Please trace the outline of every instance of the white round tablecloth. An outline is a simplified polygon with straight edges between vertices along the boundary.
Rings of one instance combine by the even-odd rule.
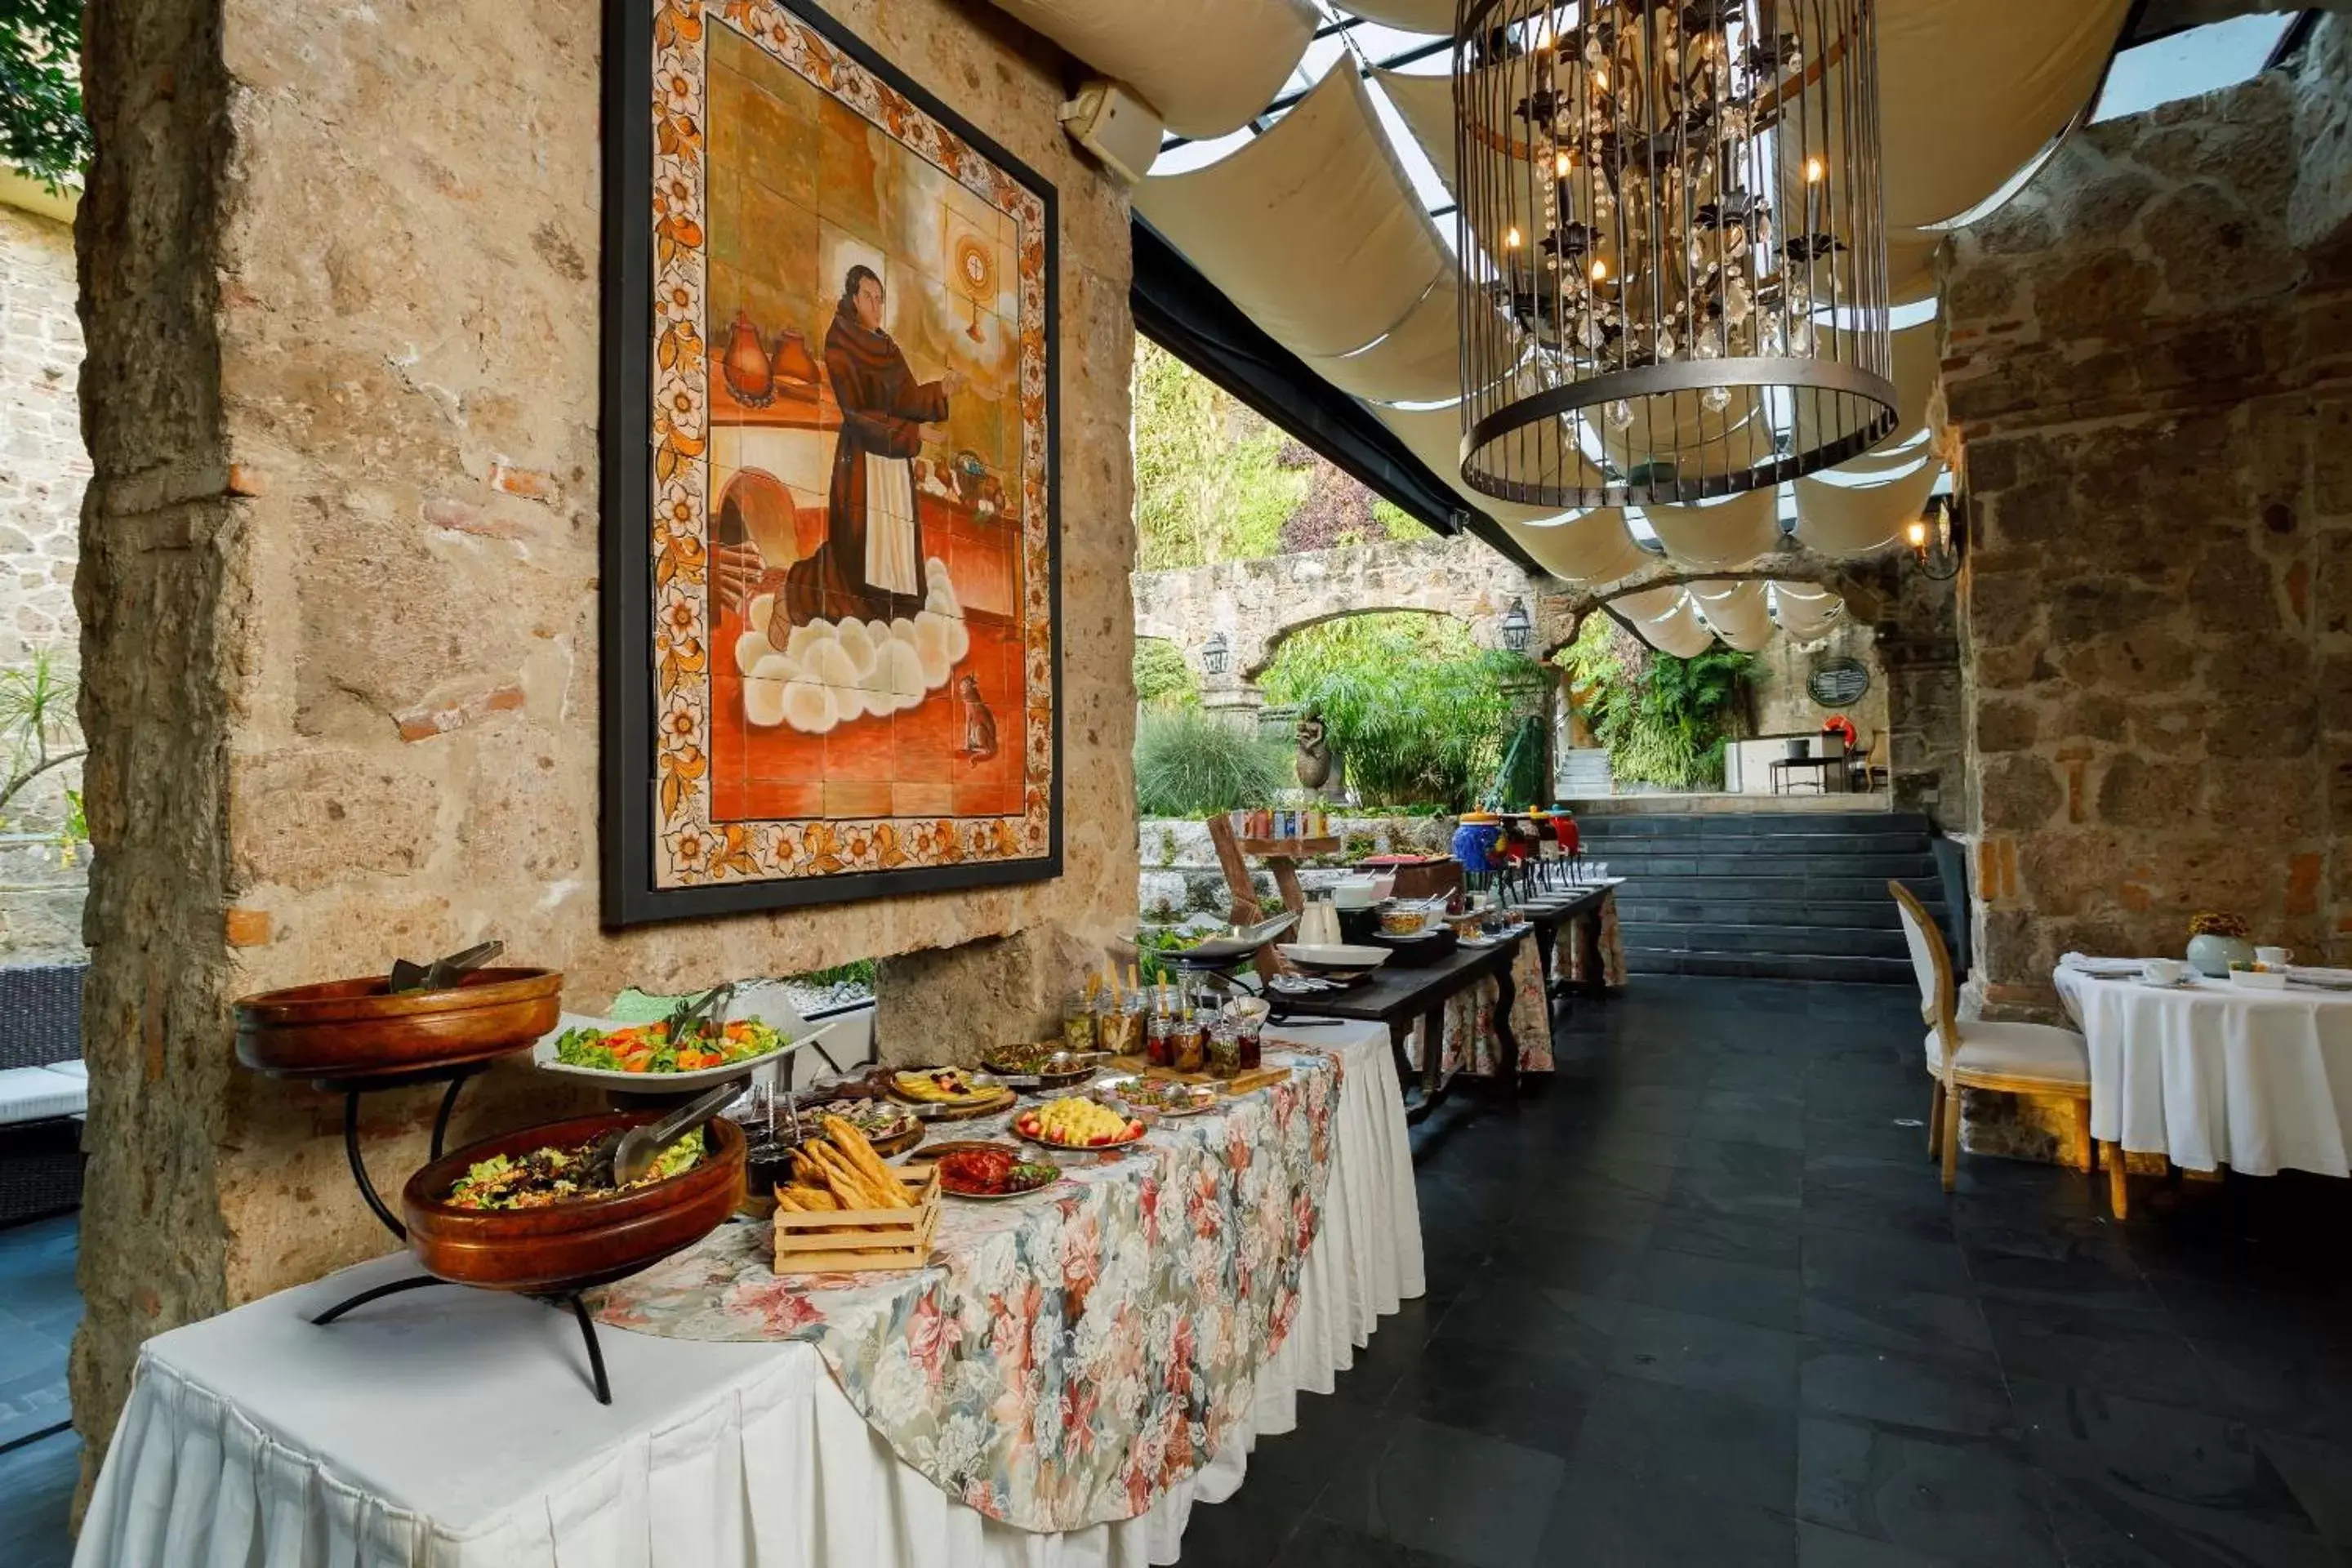
[[[1139,1519],[1059,1534],[1035,1534],[985,1518],[903,1464],[856,1411],[809,1344],[691,1342],[603,1330],[614,1404],[593,1403],[578,1331],[567,1314],[509,1297],[444,1288],[384,1300],[324,1330],[306,1319],[364,1286],[415,1272],[404,1254],[378,1260],[151,1340],[96,1488],[74,1559],[78,1568],[1134,1568],[1175,1563],[1192,1504],[1223,1500],[1239,1488],[1255,1437],[1291,1431],[1300,1391],[1327,1393],[1384,1315],[1424,1290],[1421,1233],[1400,1087],[1384,1027],[1355,1024],[1297,1031],[1293,1039],[1339,1053],[1345,1071],[1322,1224],[1307,1258],[1293,1329],[1258,1379],[1246,1432]]]
[[[2215,979],[2171,989],[2128,978],[2100,978],[2063,964],[2054,974],[2060,996],[2086,1037],[2092,1074],[2092,1134],[2131,1152],[2164,1153],[2180,1168],[2266,1175],[2292,1169],[2337,1176],[2352,1175],[2352,994],[2306,989],[2256,991]]]

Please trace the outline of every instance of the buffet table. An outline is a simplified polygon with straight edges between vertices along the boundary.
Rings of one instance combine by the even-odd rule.
[[[379,1260],[152,1340],[93,1497],[75,1560],[88,1568],[257,1562],[285,1568],[481,1568],[592,1563],[865,1568],[869,1565],[1172,1563],[1192,1504],[1223,1500],[1240,1486],[1255,1439],[1291,1429],[1298,1392],[1327,1392],[1384,1314],[1423,1289],[1420,1231],[1400,1090],[1383,1027],[1352,1025],[1267,1035],[1338,1057],[1340,1072],[1318,1227],[1304,1257],[1288,1328],[1206,1461],[1127,1517],[1054,1532],[1025,1531],[950,1496],[900,1458],[841,1389],[813,1343],[666,1338],[608,1328],[603,1338],[615,1403],[600,1408],[586,1394],[581,1342],[570,1318],[528,1300],[447,1288],[381,1301],[325,1330],[305,1321],[330,1301],[414,1268],[404,1256]]]

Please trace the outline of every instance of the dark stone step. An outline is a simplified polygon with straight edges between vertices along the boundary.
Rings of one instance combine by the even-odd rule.
[[[1659,853],[1832,855],[1835,854],[1931,854],[1934,838],[1927,833],[1889,832],[1885,833],[1784,834],[1746,836],[1673,835],[1604,836],[1583,833],[1581,841],[1588,853],[1598,855]]]
[[[1891,896],[1861,901],[1798,901],[1776,900],[1746,900],[1706,901],[1632,897],[1641,885],[1630,884],[1618,891],[1619,918],[1623,926],[1717,924],[1727,926],[1810,927],[1900,931],[1899,911]],[[1944,912],[1940,900],[1927,900],[1929,913],[1941,920]]]
[[[1626,952],[1627,971],[1636,974],[1706,976],[1846,982],[1906,986],[1916,984],[1907,960],[1824,955],[1769,955],[1717,952],[1676,952],[1628,947]]]
[[[1761,870],[1743,876],[1644,875],[1633,878],[1617,893],[1621,901],[1693,900],[1713,908],[1732,901],[1773,901],[1798,903],[1891,901],[1885,877],[1817,874],[1778,876]],[[1940,903],[1944,891],[1940,878],[1931,875],[1895,878],[1912,892],[1931,904]]]
[[[1580,816],[1580,831],[1587,838],[1677,837],[1735,837],[1833,835],[1857,833],[1899,833],[1932,836],[1934,828],[1923,813],[1855,812],[1720,814],[1639,814]]]
[[[1800,956],[1859,956],[1907,959],[1907,948],[1901,929],[1874,929],[1846,927],[1744,925],[1716,923],[1662,924],[1630,921],[1621,914],[1621,931],[1626,947],[1664,952],[1742,953]]]
[[[1606,854],[1596,848],[1593,858],[1605,861],[1612,875],[1643,878],[1660,876],[1841,875],[1893,878],[1935,878],[1938,870],[1931,853],[1893,854],[1798,853],[1768,850],[1742,853],[1609,850]]]

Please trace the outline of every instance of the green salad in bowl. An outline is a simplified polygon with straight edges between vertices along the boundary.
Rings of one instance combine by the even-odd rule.
[[[767,1055],[792,1043],[784,1033],[758,1020],[740,1020],[719,1026],[693,1024],[675,1040],[667,1021],[607,1029],[585,1026],[568,1029],[556,1041],[555,1058],[562,1065],[627,1073],[665,1074],[702,1070]]]

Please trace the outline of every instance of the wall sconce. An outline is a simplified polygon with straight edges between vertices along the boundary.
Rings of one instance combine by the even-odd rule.
[[[1502,646],[1511,653],[1524,653],[1530,640],[1532,624],[1522,598],[1516,597],[1500,621],[1500,636]]]
[[[1213,677],[1223,676],[1226,672],[1230,655],[1230,645],[1224,634],[1221,631],[1213,634],[1202,649],[1201,658],[1203,673]]]
[[[1957,498],[1950,494],[1932,496],[1921,516],[1907,525],[1906,537],[1920,574],[1934,581],[1948,581],[1957,576],[1961,565],[1959,542],[1955,526]]]

